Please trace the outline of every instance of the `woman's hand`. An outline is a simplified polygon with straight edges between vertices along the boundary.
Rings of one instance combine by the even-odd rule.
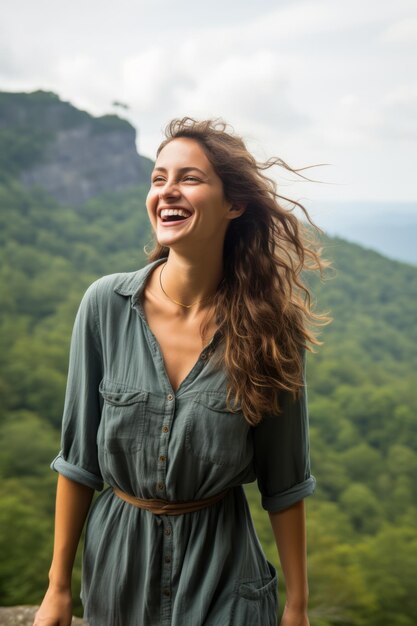
[[[61,589],[51,586],[49,586],[41,605],[36,614],[33,626],[71,626],[72,618],[72,597],[70,588]]]
[[[308,619],[307,610],[299,608],[294,608],[286,604],[284,610],[280,624],[280,626],[310,626],[309,617]]]

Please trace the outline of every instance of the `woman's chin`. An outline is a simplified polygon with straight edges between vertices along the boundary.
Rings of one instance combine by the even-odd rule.
[[[166,229],[158,228],[155,234],[157,240],[160,245],[165,246],[169,246],[177,244],[180,244],[184,242],[186,238],[184,233],[177,232]]]

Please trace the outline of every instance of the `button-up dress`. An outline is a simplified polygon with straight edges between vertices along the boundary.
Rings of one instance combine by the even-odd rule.
[[[212,355],[223,346],[220,330],[215,334],[175,393],[169,381],[160,347],[146,320],[141,300],[147,276],[165,257],[133,272],[109,274],[94,281],[86,290],[77,311],[71,338],[69,366],[62,424],[61,449],[50,467],[68,478],[101,492],[89,511],[84,542],[81,594],[85,619],[93,626],[276,626],[278,601],[276,569],[266,558],[256,534],[242,485],[257,480],[265,511],[280,511],[314,492],[316,481],[310,470],[307,388],[296,402],[289,393],[282,396],[283,414],[266,416],[258,427],[249,426],[241,411],[229,412],[226,406],[226,380],[224,368],[212,366]],[[113,494],[112,486],[136,497],[183,501],[204,499],[230,488],[225,497],[207,508],[175,516],[159,515],[136,507]]]

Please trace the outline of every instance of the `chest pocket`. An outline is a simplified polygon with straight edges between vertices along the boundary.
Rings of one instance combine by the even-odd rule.
[[[211,464],[236,467],[240,465],[244,466],[250,459],[251,453],[251,441],[249,435],[250,426],[245,419],[242,411],[238,410],[234,413],[230,412],[226,405],[225,393],[208,391],[199,393],[191,404],[186,421],[186,446],[191,453],[198,458]]]
[[[112,454],[125,454],[137,452],[142,448],[145,432],[146,410],[149,392],[141,390],[128,390],[114,383],[103,381],[99,385],[99,390],[103,399],[103,404],[101,421],[102,441],[105,451]]]

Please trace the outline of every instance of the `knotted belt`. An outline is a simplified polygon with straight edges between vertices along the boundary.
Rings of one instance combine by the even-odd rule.
[[[212,505],[222,499],[228,492],[230,488],[212,496],[204,499],[187,501],[169,501],[161,499],[143,499],[127,494],[116,487],[113,487],[113,491],[118,497],[131,504],[139,508],[147,510],[158,515],[178,515],[197,511]]]

